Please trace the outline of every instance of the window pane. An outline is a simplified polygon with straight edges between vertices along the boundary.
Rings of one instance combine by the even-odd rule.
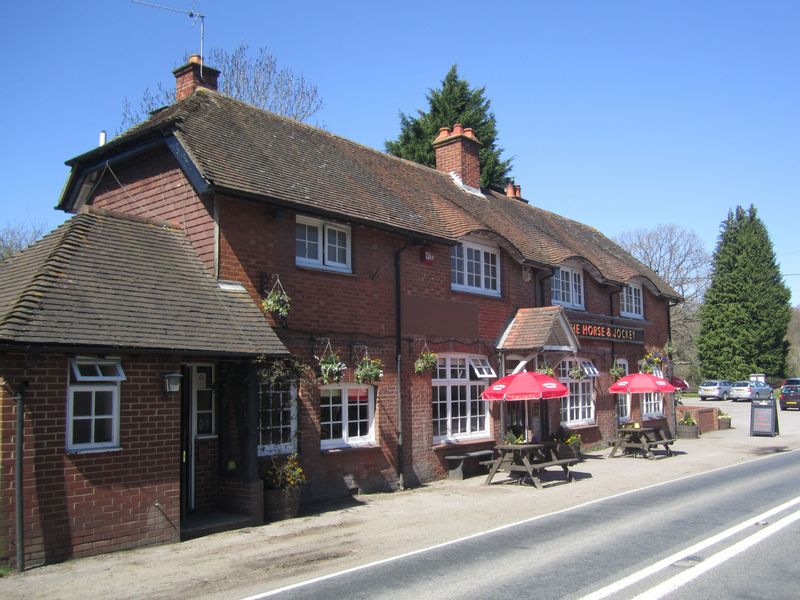
[[[197,411],[210,411],[213,409],[213,405],[212,396],[213,392],[210,390],[197,390]]]
[[[463,246],[458,245],[451,248],[451,284],[462,285],[464,284],[464,269]]]
[[[306,224],[298,223],[296,226],[296,257],[315,261],[319,260],[319,231],[317,227]]]
[[[118,366],[116,363],[101,363],[97,365],[100,375],[107,377],[116,377],[119,375]]]
[[[113,415],[113,393],[110,391],[95,391],[95,405],[94,414],[97,416],[109,416]]]
[[[84,416],[92,416],[92,397],[93,393],[90,391],[76,391],[73,395],[73,416],[77,417]]]
[[[72,444],[87,444],[92,442],[91,436],[92,434],[92,419],[80,419],[78,420],[73,420],[72,435]]]
[[[78,363],[77,366],[78,372],[81,376],[86,377],[97,377],[100,373],[99,369],[95,363]]]
[[[470,248],[466,248],[466,266],[467,274],[466,285],[472,287],[481,287],[481,264],[480,251]]]
[[[107,443],[113,441],[113,420],[110,418],[95,419],[95,434],[94,443]]]

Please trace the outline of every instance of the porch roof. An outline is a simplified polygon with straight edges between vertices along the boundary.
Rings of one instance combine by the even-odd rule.
[[[498,349],[505,352],[516,351],[524,352],[537,351],[556,351],[577,352],[580,348],[580,343],[571,328],[564,309],[558,305],[548,307],[526,308],[519,309],[503,333],[497,345]]]
[[[240,286],[220,286],[207,272],[182,231],[154,222],[104,214],[83,213],[75,216],[26,250],[0,264],[0,343],[34,345],[130,349],[234,355],[284,355],[288,352],[245,289]]]

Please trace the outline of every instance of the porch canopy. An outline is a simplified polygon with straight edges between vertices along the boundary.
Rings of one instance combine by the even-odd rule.
[[[614,383],[609,389],[609,393],[669,393],[673,392],[677,389],[665,379],[648,373],[634,373],[621,378]]]
[[[559,306],[527,308],[519,309],[502,334],[497,344],[498,350],[504,353],[515,353],[524,357],[514,371],[519,372],[526,368],[527,363],[540,354],[549,353],[558,355],[550,364],[559,362],[566,355],[576,355],[580,350],[580,344],[571,326],[563,308]]]

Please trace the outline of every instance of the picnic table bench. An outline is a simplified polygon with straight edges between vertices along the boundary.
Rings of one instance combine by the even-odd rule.
[[[550,467],[560,467],[564,473],[566,482],[572,482],[574,478],[569,468],[579,462],[577,458],[571,458],[559,459],[555,451],[556,444],[551,442],[543,443],[515,444],[502,444],[495,447],[499,455],[491,461],[486,461],[486,465],[491,468],[484,484],[489,485],[497,472],[502,471],[518,477],[519,484],[529,479],[537,489],[542,489],[541,473]]]
[[[479,460],[485,458],[490,458],[494,456],[494,450],[479,450],[460,454],[448,455],[444,457],[448,465],[448,478],[453,479],[462,480],[478,471],[478,466],[486,466],[487,462],[492,462]]]
[[[650,460],[654,460],[655,456],[653,450],[662,445],[668,457],[673,455],[670,445],[676,440],[665,435],[661,429],[649,427],[624,427],[617,430],[617,437],[613,443],[609,458],[613,458],[620,449],[625,453],[641,454]]]

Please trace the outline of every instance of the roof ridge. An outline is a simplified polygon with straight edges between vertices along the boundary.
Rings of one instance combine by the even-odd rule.
[[[5,327],[12,323],[26,323],[30,321],[30,315],[40,304],[45,296],[45,291],[53,286],[56,276],[55,267],[65,266],[73,253],[79,246],[74,239],[76,235],[84,235],[89,229],[89,225],[83,215],[77,215],[64,223],[33,245],[27,248],[11,259],[20,260],[28,256],[43,244],[58,236],[51,250],[38,259],[39,263],[28,280],[22,287],[16,299],[11,303],[7,312],[0,320],[0,328]]]

